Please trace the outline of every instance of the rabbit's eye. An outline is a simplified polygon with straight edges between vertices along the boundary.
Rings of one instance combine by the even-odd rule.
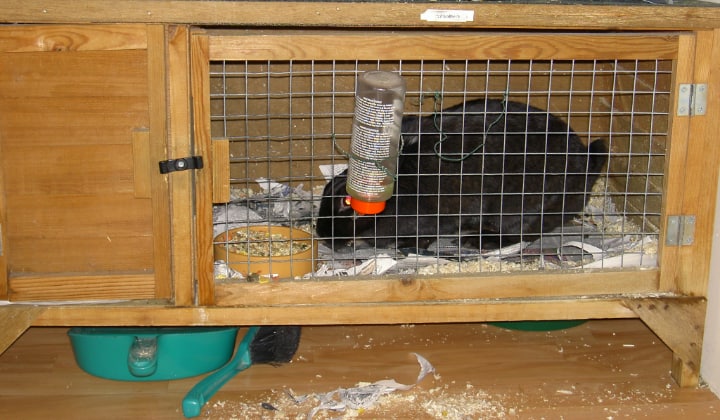
[[[342,203],[343,207],[350,207],[351,203],[351,198],[348,194],[348,196],[346,196],[342,199]]]

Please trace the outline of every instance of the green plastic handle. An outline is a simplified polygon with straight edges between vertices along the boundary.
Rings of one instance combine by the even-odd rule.
[[[250,344],[254,339],[260,327],[250,327],[240,343],[233,358],[221,368],[207,376],[193,387],[184,398],[182,403],[183,413],[186,418],[190,418],[199,416],[204,405],[222,386],[240,372],[248,368],[252,365],[252,358],[250,352]]]

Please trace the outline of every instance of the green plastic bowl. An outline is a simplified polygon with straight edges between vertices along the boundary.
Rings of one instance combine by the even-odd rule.
[[[81,369],[92,375],[107,379],[126,381],[154,381],[178,379],[200,375],[217,369],[228,362],[234,350],[238,327],[75,327],[68,331],[76,362]]]
[[[586,322],[586,320],[554,320],[552,321],[519,321],[497,322],[492,322],[488,324],[511,330],[534,331],[551,331],[571,328],[582,324]]]

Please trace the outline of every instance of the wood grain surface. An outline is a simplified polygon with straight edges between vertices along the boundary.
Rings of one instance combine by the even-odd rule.
[[[319,412],[314,419],[346,418],[421,419],[491,419],[495,418],[526,419],[717,418],[720,413],[720,401],[705,387],[679,388],[670,377],[671,353],[640,320],[596,320],[569,329],[552,331],[512,331],[485,324],[464,324],[308,327],[304,329],[299,350],[291,362],[282,366],[256,365],[239,374],[226,384],[206,406],[199,418],[216,419],[304,418],[314,405],[312,399],[295,406],[286,393],[291,390],[298,395],[329,392],[338,388],[353,388],[357,383],[389,379],[405,384],[413,384],[420,369],[412,353],[423,355],[435,368],[437,373],[428,376],[412,389],[383,396],[373,408],[345,413]],[[65,328],[31,328],[0,359],[0,418],[111,419],[139,418],[182,419],[181,402],[185,394],[202,377],[171,381],[149,382],[120,382],[96,378],[85,373],[75,364]],[[262,408],[262,402],[276,407],[275,411]]]

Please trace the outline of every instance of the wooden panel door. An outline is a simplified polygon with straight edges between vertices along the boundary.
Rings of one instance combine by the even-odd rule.
[[[11,301],[137,299],[169,298],[170,294],[169,209],[166,176],[159,173],[158,160],[166,159],[164,85],[164,28],[160,26],[133,25],[89,26],[15,26],[0,29],[0,138],[2,242],[3,294]]]

